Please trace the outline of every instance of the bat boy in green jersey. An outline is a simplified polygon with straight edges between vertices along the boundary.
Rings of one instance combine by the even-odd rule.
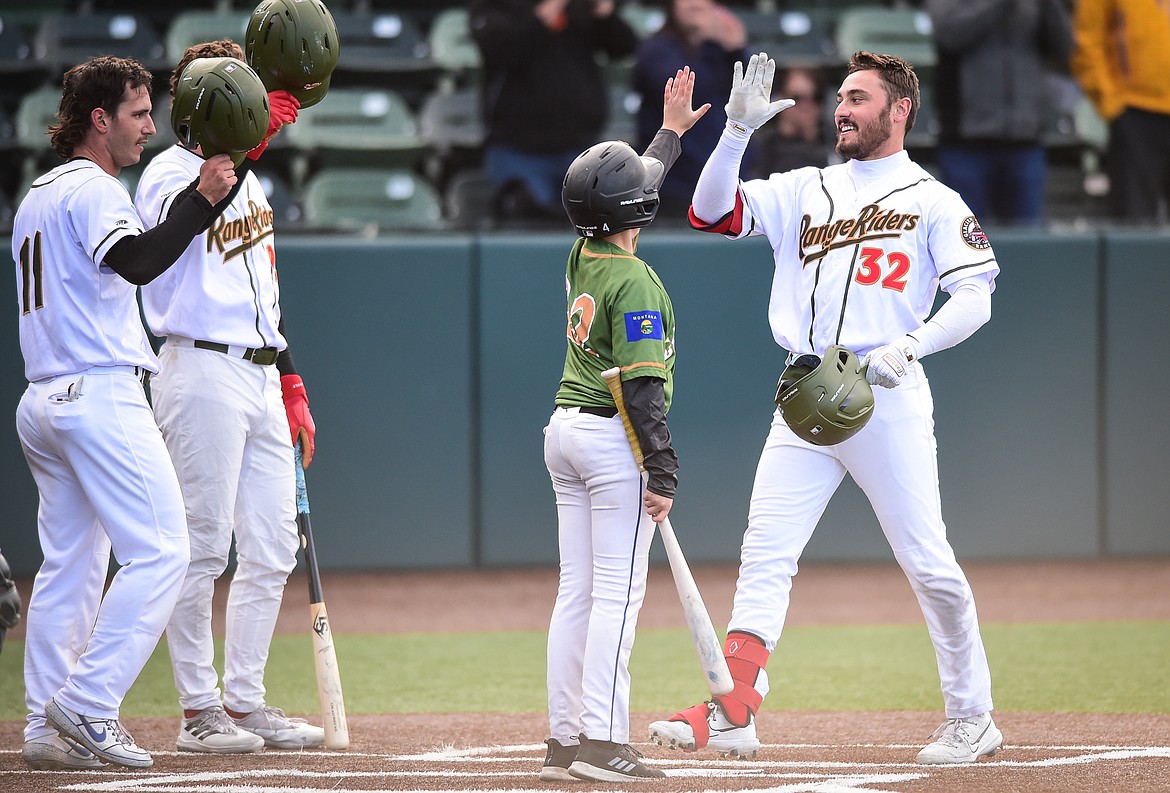
[[[645,594],[648,558],[655,523],[667,518],[676,491],[678,466],[666,420],[673,388],[675,321],[671,301],[657,274],[635,254],[640,229],[653,221],[659,206],[658,187],[681,151],[680,138],[710,107],[691,109],[694,75],[685,67],[665,83],[662,127],[641,157],[624,141],[604,141],[586,150],[569,167],[562,190],[562,203],[579,236],[567,263],[567,355],[553,414],[545,431],[545,459],[557,497],[561,580],[548,634],[547,677],[550,736],[541,780],[625,781],[663,777],[664,773],[641,762],[641,755],[629,745],[629,660],[637,618]],[[648,481],[645,487],[602,371],[620,368],[624,401],[645,459]]]

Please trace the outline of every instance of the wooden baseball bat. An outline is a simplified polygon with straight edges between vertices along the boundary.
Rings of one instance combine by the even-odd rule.
[[[670,522],[668,517],[658,524],[659,530],[671,569],[688,628],[695,646],[707,686],[713,695],[727,695],[734,689],[734,683],[723,654],[722,647],[700,593]],[[648,477],[641,448],[626,409],[621,386],[620,371],[617,367],[604,371],[602,375],[613,397],[638,467],[645,482]]]
[[[314,545],[300,441],[298,440],[295,450],[297,521],[309,579],[310,623],[312,635],[317,686],[325,734],[325,747],[334,750],[346,749],[349,745],[349,734],[342,687],[333,639],[321,584],[319,567]]]

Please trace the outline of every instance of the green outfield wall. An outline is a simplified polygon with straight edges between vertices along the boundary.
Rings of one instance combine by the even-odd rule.
[[[555,505],[542,458],[542,435],[564,360],[564,261],[572,239],[568,234],[468,234],[360,239],[284,236],[277,244],[287,328],[318,427],[317,454],[307,477],[320,563],[330,569],[500,566],[556,563]],[[924,361],[934,389],[944,515],[960,558],[1063,558],[1170,553],[1170,421],[1161,403],[1170,390],[1166,351],[1170,328],[1170,233],[991,231],[1001,265],[991,322],[960,347]],[[765,322],[772,267],[768,246],[760,238],[736,243],[684,230],[651,229],[638,252],[660,271],[678,315],[676,394],[669,420],[680,460],[680,489],[671,521],[694,562],[736,561],[757,458],[770,420],[782,357]],[[0,497],[5,506],[0,545],[18,573],[32,573],[41,560],[36,539],[36,492],[19,448],[12,417],[24,386],[14,309],[5,317],[7,343],[0,348],[0,406],[9,418],[0,434]],[[807,560],[882,560],[892,558],[878,525],[858,489],[847,479],[805,552]]]

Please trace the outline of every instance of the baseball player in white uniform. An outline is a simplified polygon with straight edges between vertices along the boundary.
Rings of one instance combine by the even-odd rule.
[[[305,465],[311,461],[314,429],[301,382],[287,348],[279,302],[272,209],[247,158],[236,190],[216,207],[220,214],[186,249],[174,267],[142,290],[143,313],[152,332],[166,338],[160,350],[161,371],[152,381],[153,408],[183,489],[192,560],[166,634],[184,718],[176,740],[179,750],[222,753],[252,752],[265,747],[304,748],[323,745],[324,730],[266,704],[263,677],[287,576],[295,568],[297,547],[293,437],[302,433]],[[205,160],[201,153],[178,144],[152,158],[137,186],[136,205],[147,227],[164,222]],[[215,582],[226,568],[234,535],[238,559],[227,602],[223,690],[213,663],[212,602]],[[243,60],[243,49],[228,40],[189,47],[174,72],[171,85],[173,97],[179,73],[195,58],[233,57]],[[284,90],[268,94],[273,117],[268,136],[296,118],[296,100]],[[258,157],[266,143],[248,155]]]
[[[155,648],[176,601],[189,553],[182,498],[175,472],[143,391],[143,377],[159,368],[139,319],[135,288],[170,267],[236,180],[230,157],[211,158],[191,175],[192,189],[166,223],[146,232],[117,173],[136,163],[155,128],[151,120],[151,73],[133,60],[101,56],[74,67],[65,75],[57,125],[50,128],[54,150],[68,161],[35,180],[16,212],[12,241],[21,346],[29,385],[17,408],[17,432],[39,494],[38,532],[44,557],[28,606],[24,668],[28,715],[22,757],[35,769],[96,768],[106,762],[134,768],[150,767],[152,760],[118,721],[121,702]],[[103,595],[111,549],[121,567]]]
[[[857,434],[834,446],[816,446],[798,438],[776,411],[758,464],[725,653],[736,685],[733,692],[650,725],[651,739],[666,745],[752,756],[758,749],[754,717],[768,690],[766,663],[781,634],[798,560],[833,493],[848,472],[867,495],[896,558],[915,591],[935,649],[947,719],[917,756],[918,763],[961,763],[992,754],[1003,740],[992,719],[991,681],[972,592],[948,542],[941,512],[931,391],[920,359],[963,341],[990,318],[990,298],[999,268],[988,240],[961,197],[910,160],[902,144],[920,105],[919,83],[910,65],[897,57],[860,52],[852,56],[836,107],[837,151],[847,162],[825,168],[804,168],[742,183],[737,179],[742,155],[752,132],[793,102],[769,101],[775,65],[764,53],[752,56],[745,69],[738,63],[727,109],[729,121],[696,186],[691,212],[691,225],[735,239],[764,234],[776,259],[768,318],[776,341],[794,359],[838,343],[864,357],[869,382],[876,385],[872,418]],[[928,319],[939,286],[951,297]]]

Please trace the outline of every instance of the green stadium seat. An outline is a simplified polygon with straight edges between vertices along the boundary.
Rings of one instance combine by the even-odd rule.
[[[418,113],[418,124],[420,136],[433,148],[441,152],[457,149],[472,149],[482,147],[486,132],[481,114],[478,88],[469,87],[434,92],[425,99]]]
[[[242,10],[190,10],[178,13],[172,21],[166,33],[165,42],[166,57],[173,64],[177,64],[187,48],[193,44],[224,39],[231,39],[243,47],[245,43],[245,34],[250,16],[250,12]]]
[[[417,22],[408,14],[393,11],[377,12],[348,12],[334,11],[333,15],[341,44],[337,69],[343,72],[391,73],[428,72],[434,70],[435,65],[431,58],[429,46]]]
[[[362,229],[375,232],[387,230],[401,231],[405,230],[432,231],[444,228],[441,200],[435,188],[419,175],[407,169],[338,168],[321,170],[308,180],[304,192],[304,206],[307,227],[317,230],[349,230]]]
[[[937,64],[937,55],[933,40],[933,28],[928,14],[924,11],[911,8],[871,7],[856,7],[842,10],[838,16],[836,28],[837,49],[845,61],[856,51],[862,50],[899,56],[909,62],[918,73],[921,81],[928,76],[924,72]]]
[[[165,47],[162,40],[148,19],[142,14],[114,12],[76,14],[54,14],[45,17],[38,28],[34,41],[33,51],[36,58],[62,71],[97,55],[111,55],[136,59],[149,69],[167,68]]]
[[[370,164],[409,166],[426,150],[426,143],[419,134],[416,116],[401,95],[395,91],[334,87],[319,104],[299,114],[297,122],[282,130],[281,135],[292,148],[315,153],[325,165],[349,165]]]
[[[467,8],[449,8],[440,12],[431,24],[427,37],[432,60],[443,71],[457,74],[478,73],[482,66],[482,58],[477,45],[470,35],[469,16]]]
[[[47,149],[51,143],[46,127],[56,122],[56,112],[62,96],[62,89],[58,86],[46,85],[28,92],[20,99],[15,118],[15,138],[19,145],[26,150],[35,153],[39,153]]]

